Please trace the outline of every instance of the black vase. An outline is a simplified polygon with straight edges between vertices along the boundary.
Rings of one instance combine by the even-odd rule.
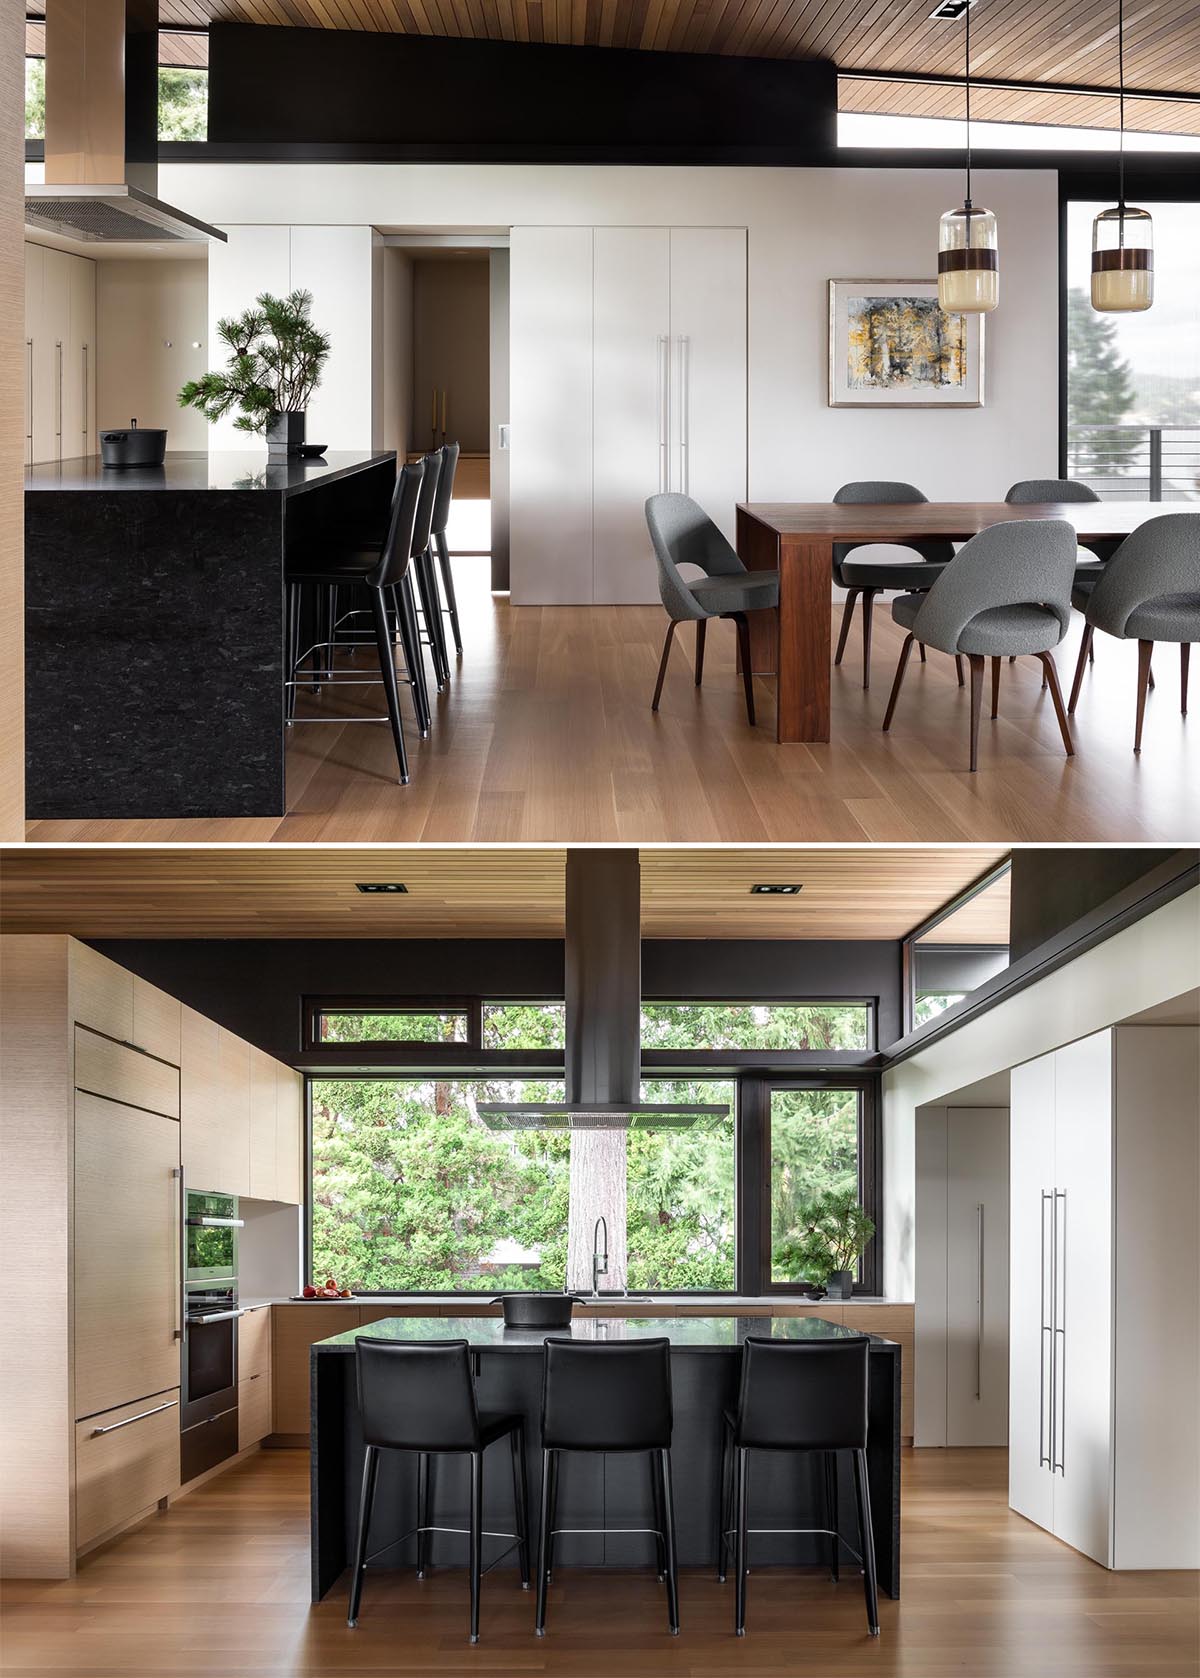
[[[827,1298],[847,1301],[853,1297],[854,1272],[847,1270],[839,1270],[831,1273],[827,1279]]]
[[[281,459],[301,452],[305,441],[306,415],[304,410],[271,413],[266,430],[266,438],[269,458]]]

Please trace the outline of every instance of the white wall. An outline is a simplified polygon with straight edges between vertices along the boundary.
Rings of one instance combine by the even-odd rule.
[[[207,297],[207,262],[202,259],[167,261],[103,258],[97,262],[97,415],[99,427],[125,427],[134,416],[141,427],[167,427],[170,450],[193,450],[207,448],[209,427],[199,411],[178,407],[177,394],[184,383],[210,367]]]
[[[520,225],[744,225],[748,227],[749,498],[826,499],[847,478],[879,476],[914,480],[933,498],[1000,498],[1013,480],[1057,471],[1057,184],[1053,172],[977,170],[975,196],[999,217],[1002,267],[1001,306],[988,320],[987,406],[980,409],[933,412],[827,408],[827,283],[830,278],[930,278],[934,275],[938,216],[962,196],[959,170],[643,168],[566,166],[173,164],[159,171],[162,196],[230,231],[230,248],[213,247],[212,264],[224,276],[213,293],[234,292],[239,309],[266,285],[313,283],[289,267],[289,228],[311,230],[304,247],[325,252],[326,299],[343,408],[319,394],[309,432],[337,446],[358,446],[352,434],[368,425],[370,371],[361,333],[369,324],[369,229],[501,230]]]
[[[313,293],[312,319],[331,336],[332,348],[321,382],[308,407],[307,438],[335,449],[370,451],[378,422],[380,381],[373,344],[378,273],[371,226],[320,225],[316,215],[299,216],[294,226],[272,221],[269,199],[260,202],[262,220],[252,226],[218,223],[228,232],[227,244],[214,243],[209,250],[209,314],[210,367],[223,366],[228,355],[215,337],[218,318],[243,313],[263,291],[282,295],[299,288]],[[230,418],[209,428],[209,446],[214,449],[260,447],[259,441],[236,430]]]
[[[1194,888],[883,1074],[884,1284],[888,1297],[915,1297],[916,1117],[918,1107],[935,1106],[957,1091],[1195,989],[1200,982],[1200,890]]]
[[[382,407],[381,427],[376,441],[381,448],[394,449],[402,461],[410,448],[413,366],[413,265],[408,252],[395,246],[379,249],[378,258],[382,265],[381,301],[382,315]]]

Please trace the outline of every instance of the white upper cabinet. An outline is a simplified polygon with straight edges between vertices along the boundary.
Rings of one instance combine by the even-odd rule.
[[[40,464],[96,451],[95,406],[96,266],[93,260],[27,242],[25,246],[26,303],[26,460]]]

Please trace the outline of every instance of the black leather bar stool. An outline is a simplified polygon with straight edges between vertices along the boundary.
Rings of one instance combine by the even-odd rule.
[[[670,1634],[679,1634],[678,1582],[671,1468],[672,1407],[670,1373],[670,1342],[665,1338],[606,1343],[550,1338],[545,1341],[541,1417],[543,1460],[536,1619],[537,1636],[545,1633],[547,1587],[553,1563],[553,1539],[559,1532],[645,1532],[656,1539],[659,1577],[666,1580]],[[598,1453],[645,1453],[649,1456],[656,1525],[651,1528],[555,1528],[559,1456],[563,1451]]]
[[[748,1336],[744,1344],[738,1412],[725,1412],[717,1578],[724,1583],[727,1552],[733,1548],[736,1578],[735,1631],[744,1636],[749,1537],[756,1532],[824,1534],[831,1539],[831,1572],[836,1581],[841,1543],[838,1527],[836,1480],[838,1453],[849,1452],[853,1462],[863,1574],[868,1624],[871,1635],[879,1635],[875,1557],[866,1462],[869,1342],[867,1338],[789,1341]],[[748,1526],[748,1465],[751,1450],[821,1453],[824,1457],[826,1514],[829,1526],[759,1529]]]
[[[439,593],[434,567],[431,537],[436,500],[444,458],[444,450],[440,449],[424,457],[426,492],[419,505],[414,530],[412,556],[427,644],[430,650],[438,692],[443,691],[449,683],[450,672]]]
[[[456,652],[461,657],[463,650],[456,597],[447,538],[447,532],[460,446],[457,442],[446,444],[441,448],[442,461],[431,531],[431,545],[439,567],[446,606],[442,609],[449,615]]]
[[[388,613],[389,602],[397,613],[401,611],[402,589],[411,561],[413,530],[424,478],[424,465],[420,463],[402,467],[392,501],[388,526],[382,545],[339,548],[322,544],[289,552],[287,564],[288,610],[287,694],[289,722],[293,721],[296,671],[301,660],[299,641],[302,589],[318,585],[325,596],[344,585],[364,587],[368,595],[381,677],[387,703],[386,719],[306,718],[302,721],[388,720],[392,729],[401,785],[410,781],[400,710],[392,628]],[[318,673],[331,686],[363,685],[367,678],[333,669],[337,632],[335,623],[329,633],[327,669]],[[415,684],[413,653],[419,668],[419,650],[404,636],[409,680]],[[329,611],[336,620],[336,604]]]
[[[483,1538],[506,1538],[512,1541],[486,1572],[513,1549],[517,1549],[523,1590],[530,1584],[523,1421],[518,1414],[480,1412],[477,1408],[467,1340],[403,1343],[366,1337],[356,1341],[357,1386],[365,1450],[361,1497],[347,1619],[351,1628],[357,1624],[365,1569],[372,1558],[367,1555],[368,1534],[374,1504],[381,1450],[418,1453],[418,1524],[384,1549],[418,1536],[418,1577],[424,1577],[431,1532],[450,1532],[469,1536],[470,1600],[470,1642],[478,1643]],[[429,1457],[433,1455],[468,1455],[471,1460],[471,1524],[465,1529],[436,1526],[429,1522]],[[489,1445],[507,1435],[511,1446],[516,1533],[487,1533],[483,1528],[482,1500],[484,1452]]]

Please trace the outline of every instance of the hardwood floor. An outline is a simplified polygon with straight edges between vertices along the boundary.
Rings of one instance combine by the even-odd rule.
[[[717,623],[709,633],[703,689],[693,683],[694,636],[678,634],[659,714],[649,710],[666,618],[659,608],[515,608],[486,592],[486,559],[462,559],[455,564],[466,651],[448,692],[438,697],[431,740],[409,740],[413,782],[398,787],[386,724],[295,728],[288,758],[289,815],[282,819],[189,821],[37,821],[27,826],[32,841],[550,842],[1191,841],[1200,830],[1200,755],[1193,722],[1179,715],[1179,651],[1159,647],[1142,754],[1132,753],[1137,646],[1100,637],[1075,716],[1076,757],[1067,760],[1036,659],[1003,666],[999,720],[983,719],[978,774],[967,772],[969,693],[957,687],[952,660],[931,652],[924,666],[913,657],[889,735],[880,726],[902,638],[885,603],[877,602],[871,691],[861,690],[860,626],[855,625],[844,664],[833,671],[833,736],[830,744],[777,746],[773,738],[773,678],[756,681],[760,726],[747,727],[730,626]],[[1070,687],[1082,620],[1057,655],[1062,686]],[[381,711],[379,688],[361,691],[364,715]],[[361,690],[344,690],[337,697],[351,714]]]
[[[1004,1451],[910,1451],[904,1463],[904,1595],[900,1602],[881,1599],[881,1638],[867,1637],[859,1578],[845,1571],[838,1587],[821,1574],[765,1569],[750,1578],[747,1637],[732,1636],[732,1589],[697,1571],[681,1576],[681,1636],[667,1635],[661,1591],[649,1573],[562,1572],[552,1585],[547,1638],[534,1640],[532,1598],[517,1587],[515,1569],[500,1567],[484,1583],[480,1645],[466,1642],[466,1578],[459,1569],[437,1570],[421,1585],[411,1571],[368,1575],[360,1627],[348,1631],[342,1589],[314,1609],[308,1604],[307,1453],[289,1450],[255,1454],[83,1562],[73,1582],[13,1582],[5,1587],[4,1672],[11,1678],[70,1673],[75,1678],[236,1678],[265,1673],[341,1678],[348,1673],[521,1673],[633,1678],[666,1673],[707,1678],[845,1674],[1053,1678],[1195,1678],[1199,1657],[1195,1573],[1108,1573],[1007,1510]]]

